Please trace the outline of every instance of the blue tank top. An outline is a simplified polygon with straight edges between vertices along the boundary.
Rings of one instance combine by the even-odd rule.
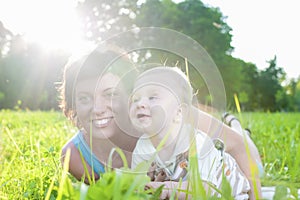
[[[72,141],[76,147],[82,154],[83,157],[88,164],[89,164],[96,174],[100,175],[101,173],[105,173],[105,171],[104,167],[93,153],[88,145],[85,141],[84,139],[81,131],[79,131],[72,139]]]

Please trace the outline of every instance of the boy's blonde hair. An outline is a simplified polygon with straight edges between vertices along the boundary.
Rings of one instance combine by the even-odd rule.
[[[137,77],[134,88],[137,89],[145,85],[152,84],[159,85],[165,87],[171,91],[178,99],[180,103],[184,103],[188,105],[192,105],[193,94],[193,90],[187,76],[178,68],[177,67],[159,66],[160,67],[156,67],[146,70]]]

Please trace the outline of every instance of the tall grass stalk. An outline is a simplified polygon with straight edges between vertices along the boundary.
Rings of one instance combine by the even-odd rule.
[[[259,197],[258,187],[256,179],[256,177],[259,177],[258,173],[258,169],[256,161],[251,159],[251,154],[249,145],[247,139],[247,135],[242,131],[244,130],[240,130],[243,135],[244,140],[245,148],[247,154],[250,167],[251,178],[252,180],[253,181],[249,180],[251,181],[253,185],[254,195],[257,200]],[[241,108],[237,94],[234,94],[234,98],[237,110],[241,124],[243,124],[243,119],[242,115]]]
[[[64,162],[62,174],[60,182],[60,186],[58,191],[57,200],[61,200],[63,196],[63,190],[65,186],[65,184],[67,181],[67,176],[69,169],[69,164],[71,152],[69,148],[66,153],[65,159]]]

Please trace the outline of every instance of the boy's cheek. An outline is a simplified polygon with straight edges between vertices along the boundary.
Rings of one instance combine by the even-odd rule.
[[[158,120],[156,121],[159,121],[164,122],[166,119],[167,114],[165,108],[164,110],[162,106],[160,106],[156,105],[158,106],[153,106],[151,109],[151,113],[152,117],[155,117],[153,118]]]

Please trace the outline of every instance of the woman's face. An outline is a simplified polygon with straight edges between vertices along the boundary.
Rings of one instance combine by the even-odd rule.
[[[120,78],[112,73],[105,73],[99,80],[98,78],[79,81],[76,86],[75,95],[75,103],[77,114],[78,119],[80,124],[88,134],[92,134],[93,137],[101,139],[106,139],[115,136],[122,131],[119,127],[117,123],[117,117],[128,118],[128,115],[126,111],[127,96],[123,88],[120,87]]]

